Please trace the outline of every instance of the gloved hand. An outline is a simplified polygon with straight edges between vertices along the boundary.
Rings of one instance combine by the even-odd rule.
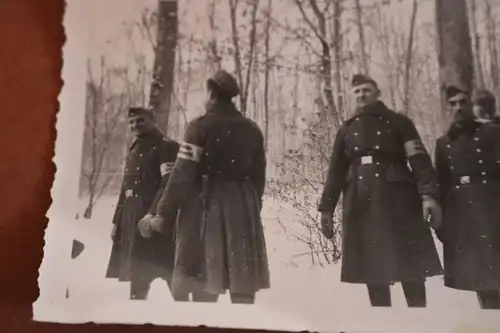
[[[151,225],[151,222],[154,216],[150,214],[147,214],[140,220],[137,226],[137,228],[142,237],[146,238],[150,238],[152,236],[153,232]]]
[[[425,195],[427,196],[423,196],[422,201],[423,214],[424,220],[428,222],[433,229],[436,230],[440,228],[442,224],[443,213],[441,208],[438,202],[431,196]]]
[[[162,216],[158,215],[155,215],[151,220],[150,225],[152,230],[159,233],[163,233],[164,228],[165,220]]]
[[[322,234],[328,239],[332,239],[335,236],[334,229],[333,213],[326,213],[326,212],[321,214],[321,230]]]

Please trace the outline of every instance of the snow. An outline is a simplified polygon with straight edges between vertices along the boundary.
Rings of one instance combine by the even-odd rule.
[[[298,218],[289,207],[283,211],[275,200],[267,199],[262,213],[271,271],[271,289],[260,292],[257,296],[257,306],[238,306],[230,305],[227,295],[223,296],[217,305],[175,304],[162,280],[158,280],[153,283],[148,301],[128,301],[129,285],[104,278],[111,248],[111,221],[116,197],[102,198],[95,210],[92,219],[78,219],[75,236],[86,245],[82,254],[71,262],[69,286],[71,307],[76,321],[91,320],[101,322],[144,322],[146,316],[150,322],[162,324],[197,325],[278,329],[287,330],[333,331],[342,329],[351,332],[456,332],[471,325],[472,331],[463,330],[463,332],[479,332],[479,327],[500,328],[500,312],[480,310],[474,293],[456,291],[444,287],[442,277],[435,277],[428,280],[427,285],[428,309],[408,309],[399,283],[392,288],[393,307],[389,309],[370,308],[367,292],[364,285],[359,285],[340,283],[340,264],[334,264],[323,267],[313,266],[307,256],[294,256],[299,253],[307,252],[307,247],[288,237],[277,222],[278,214],[283,222],[298,230]],[[199,309],[200,315],[193,315],[193,309]],[[85,202],[82,198],[82,212]],[[231,316],[228,311],[236,311]]]

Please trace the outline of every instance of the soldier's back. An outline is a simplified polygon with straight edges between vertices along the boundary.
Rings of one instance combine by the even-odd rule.
[[[202,173],[207,174],[212,178],[232,180],[240,180],[248,176],[251,172],[257,154],[263,143],[263,139],[262,132],[255,123],[238,112],[231,112],[229,113],[214,113],[206,115],[198,119],[198,126],[204,139],[204,157],[201,164]]]

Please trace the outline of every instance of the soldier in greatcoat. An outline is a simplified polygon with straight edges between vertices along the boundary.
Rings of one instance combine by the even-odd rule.
[[[171,281],[175,246],[173,230],[165,230],[165,234],[156,234],[150,238],[143,238],[137,230],[137,225],[140,220],[148,220],[156,214],[157,204],[173,169],[179,149],[179,144],[163,135],[156,126],[153,113],[146,109],[138,107],[131,107],[128,113],[130,128],[135,138],[128,151],[121,190],[113,219],[112,236],[113,244],[108,267],[105,278],[116,278],[120,281],[130,282],[130,298],[142,300],[147,298],[152,281],[157,278],[163,278],[169,285]]]
[[[436,232],[443,243],[445,287],[476,292],[479,299],[480,307],[486,309],[500,309],[500,147],[500,126],[491,121],[480,120],[474,115],[469,94],[457,87],[451,86],[446,90],[447,106],[454,115],[453,122],[447,131],[436,142],[435,159],[440,191],[440,200],[444,213],[443,226]],[[474,104],[492,103],[480,100],[479,94],[475,94]]]
[[[174,275],[172,285],[174,293],[191,293],[193,302],[216,302],[219,295],[229,291],[232,303],[254,304],[257,291],[271,287],[263,227],[260,215],[265,185],[266,160],[263,134],[255,123],[240,113],[231,100],[240,93],[235,78],[224,70],[218,70],[207,82],[207,93],[206,114],[189,122],[173,173],[158,206],[157,215],[153,220],[142,223],[139,227],[145,235],[150,235],[176,224],[176,251]],[[179,214],[177,222],[175,217],[179,209]]]
[[[343,248],[341,282],[366,284],[372,306],[391,306],[390,285],[401,281],[409,307],[426,307],[425,279],[443,273],[428,221],[434,227],[439,226],[442,213],[436,199],[437,191],[435,172],[430,158],[412,121],[407,117],[391,110],[379,99],[380,93],[377,83],[368,76],[357,74],[352,78],[352,90],[357,106],[355,115],[343,123],[336,136],[326,181],[319,206],[323,234],[328,238],[333,238],[333,214],[341,194],[343,192]]]

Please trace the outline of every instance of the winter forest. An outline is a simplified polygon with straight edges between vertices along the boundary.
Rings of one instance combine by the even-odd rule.
[[[319,233],[316,206],[322,187],[336,129],[353,111],[349,92],[351,75],[359,72],[371,75],[382,88],[382,100],[391,108],[409,115],[416,124],[428,150],[432,153],[435,139],[444,130],[440,86],[444,76],[476,86],[486,86],[500,98],[500,13],[498,0],[454,0],[451,8],[438,0],[206,0],[158,1],[150,0],[130,5],[132,14],[116,23],[113,32],[105,35],[94,27],[91,33],[87,70],[84,141],[80,183],[82,202],[81,223],[93,218],[97,207],[106,197],[115,197],[120,186],[124,159],[130,139],[126,111],[129,106],[150,106],[155,107],[162,131],[171,138],[181,140],[188,121],[203,113],[204,85],[207,77],[216,69],[221,67],[235,74],[242,91],[236,102],[241,111],[259,124],[265,136],[267,152],[267,204],[280,203],[274,227],[298,247],[294,256],[302,256],[315,266],[337,262],[341,255],[340,224],[335,242],[328,241]],[[455,63],[439,63],[438,54],[445,60],[455,59]],[[91,37],[98,35],[101,41],[97,42]],[[458,74],[452,73],[454,68],[461,68]]]

